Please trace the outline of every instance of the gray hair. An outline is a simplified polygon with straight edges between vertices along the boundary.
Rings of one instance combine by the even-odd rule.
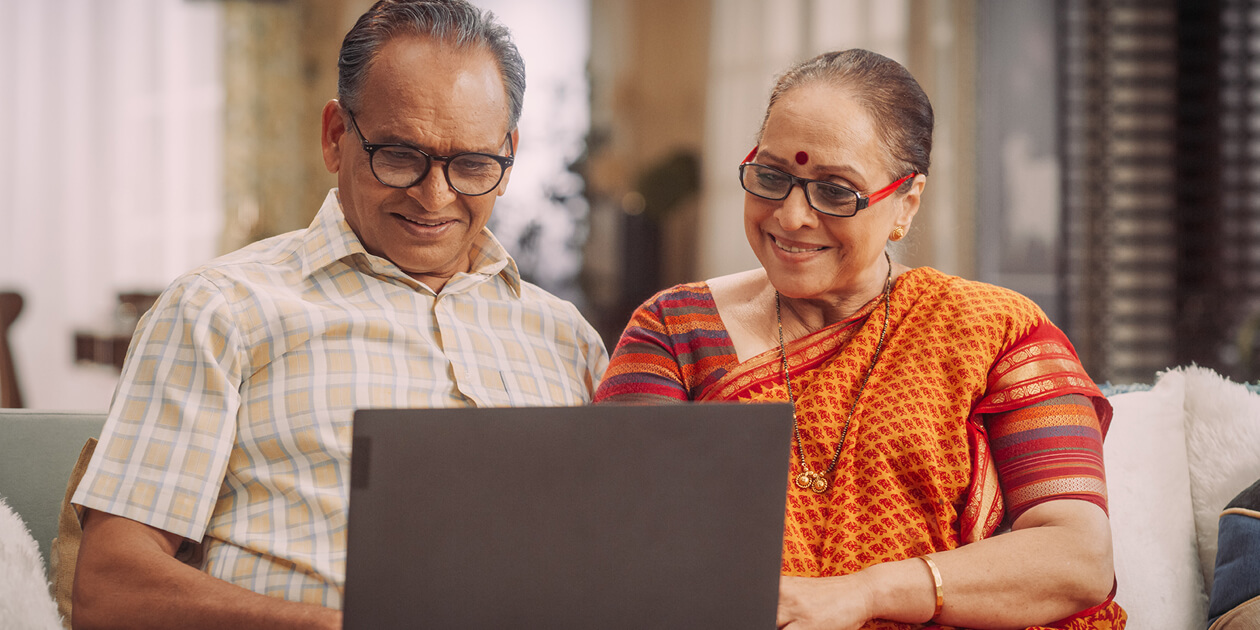
[[[796,88],[819,81],[847,89],[872,117],[881,143],[887,154],[883,162],[894,179],[913,172],[927,175],[930,162],[934,116],[930,102],[919,84],[902,65],[884,56],[862,49],[826,53],[797,64],[779,76],[773,88],[757,139],[759,144],[774,105],[787,93]],[[900,193],[908,190],[913,180],[908,180],[901,188]]]
[[[483,13],[465,0],[380,0],[361,16],[344,38],[338,61],[338,98],[343,105],[353,110],[361,106],[362,92],[367,73],[381,47],[397,35],[418,35],[446,42],[456,47],[484,47],[492,54],[498,65],[509,104],[509,131],[516,128],[522,110],[525,87],[525,72],[524,63],[507,28],[496,21],[496,16],[490,12]]]

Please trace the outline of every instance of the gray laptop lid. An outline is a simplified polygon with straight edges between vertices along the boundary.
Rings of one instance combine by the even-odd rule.
[[[791,412],[789,404],[681,404],[665,406],[635,406],[357,411],[354,420],[344,624],[345,628],[774,628],[791,439]]]

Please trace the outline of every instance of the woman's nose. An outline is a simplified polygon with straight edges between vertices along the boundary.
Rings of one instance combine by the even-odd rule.
[[[793,231],[812,225],[817,221],[816,213],[809,204],[802,186],[794,186],[787,196],[780,204],[775,214],[777,219],[784,230]]]

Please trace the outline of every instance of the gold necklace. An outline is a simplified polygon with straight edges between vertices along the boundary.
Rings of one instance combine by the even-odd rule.
[[[831,486],[830,476],[836,468],[858,402],[882,353],[890,315],[891,259],[886,250],[885,254],[888,265],[888,271],[882,295],[885,308],[885,315],[881,333],[873,359],[863,378],[858,391],[851,405],[838,445],[827,469],[821,473],[816,472],[807,464],[803,449],[801,433],[796,413],[794,396],[787,363],[781,316],[780,295],[776,289],[775,295],[776,317],[778,328],[778,336],[782,370],[792,408],[796,448],[802,472],[793,479],[798,488],[809,489],[817,494],[825,494]]]

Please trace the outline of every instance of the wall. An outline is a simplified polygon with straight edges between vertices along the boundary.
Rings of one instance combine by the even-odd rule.
[[[705,147],[711,17],[711,4],[706,0],[648,0],[633,3],[620,0],[593,0],[591,4],[591,128],[587,141],[588,157],[582,166],[591,203],[590,234],[583,263],[590,318],[609,344],[615,343],[633,308],[656,291],[671,284],[699,279],[697,254],[699,202],[698,187],[692,167],[708,159]]]
[[[977,29],[977,113],[984,123],[976,129],[976,169],[982,176],[976,207],[978,240],[986,245],[977,251],[977,279],[1012,288],[1034,300],[1060,327],[1066,323],[1059,302],[1060,203],[1059,139],[1056,124],[1058,95],[1056,81],[1058,66],[1056,31],[1056,5],[1038,0],[980,0]]]
[[[371,0],[291,0],[287,2],[229,2],[224,4],[224,89],[226,97],[224,197],[226,225],[220,240],[220,251],[227,252],[257,240],[308,226],[336,178],[325,169],[320,146],[321,110],[327,101],[336,97],[337,61],[341,40],[360,14],[371,5]]]

